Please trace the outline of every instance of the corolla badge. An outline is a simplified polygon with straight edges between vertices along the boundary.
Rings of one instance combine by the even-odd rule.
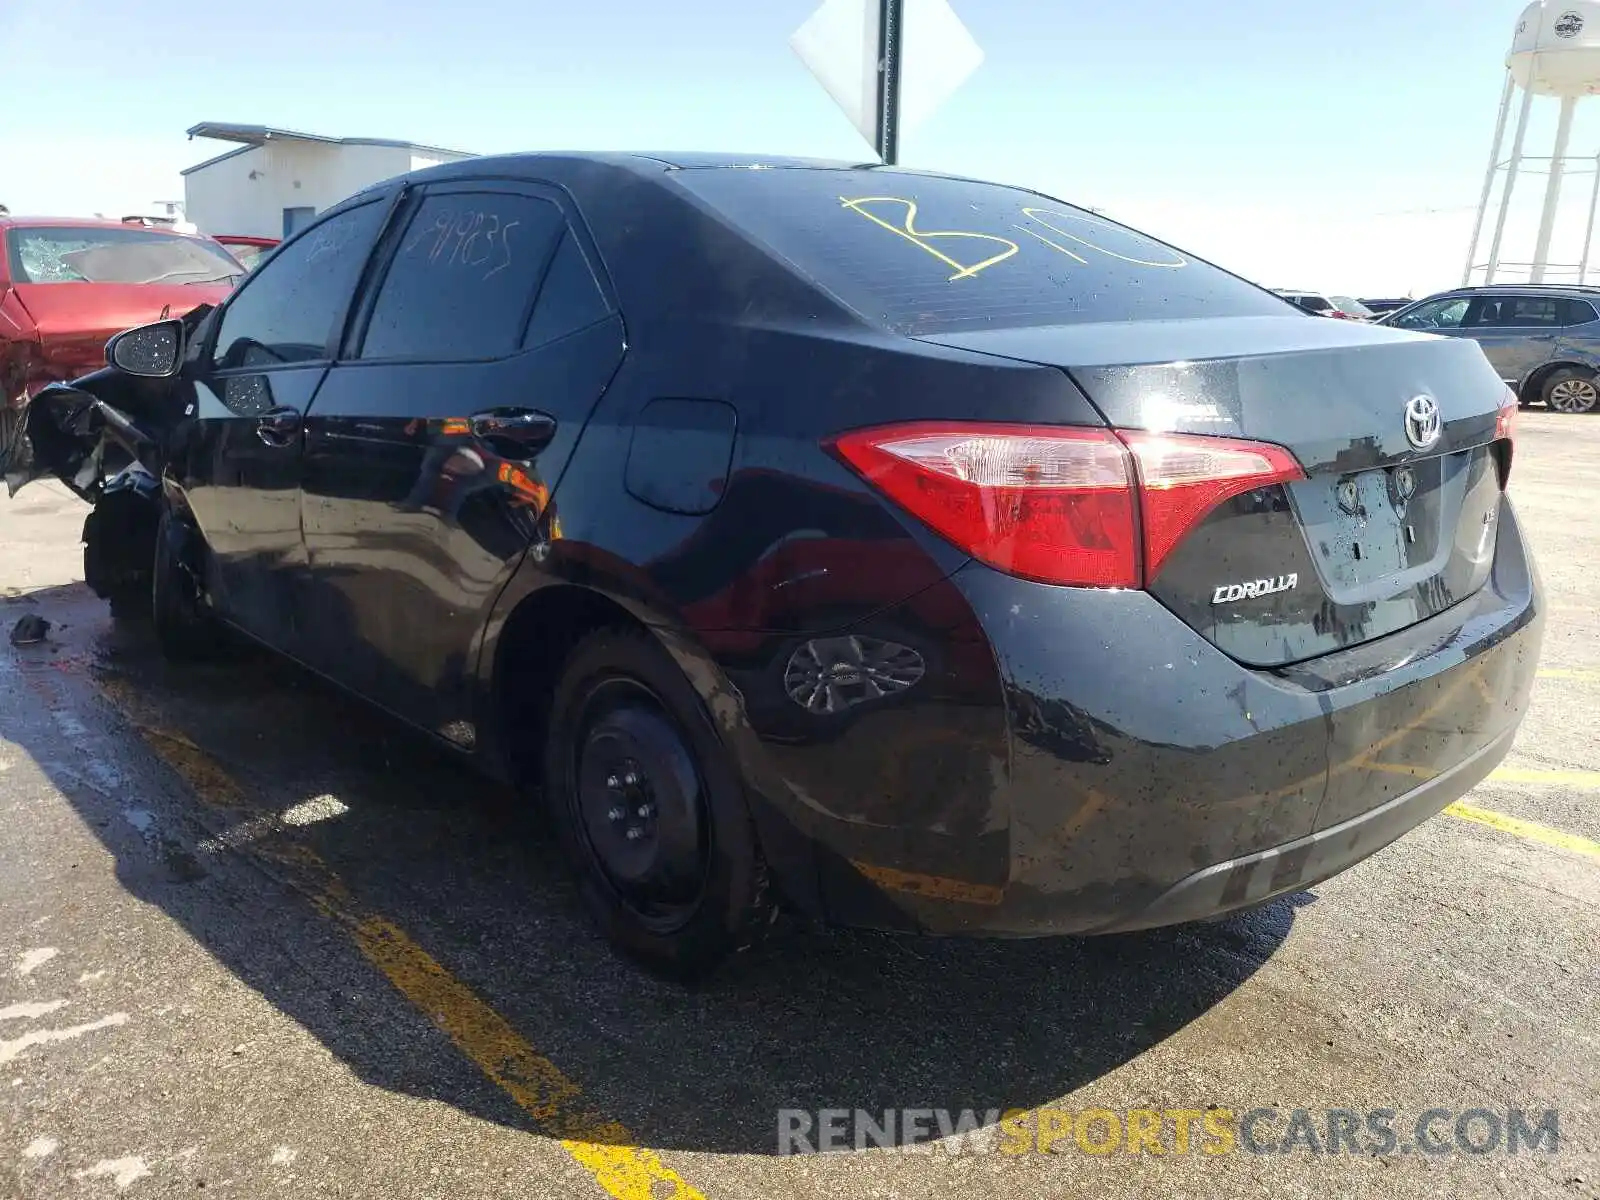
[[[1212,604],[1217,605],[1233,603],[1245,599],[1254,599],[1293,589],[1299,584],[1296,572],[1270,579],[1261,579],[1219,586],[1215,589]]]
[[[1438,442],[1442,434],[1442,416],[1437,401],[1431,396],[1423,394],[1414,397],[1407,403],[1404,414],[1405,433],[1410,444],[1417,450],[1426,450]]]

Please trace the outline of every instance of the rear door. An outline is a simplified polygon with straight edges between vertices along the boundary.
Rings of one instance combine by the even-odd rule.
[[[470,654],[494,598],[533,538],[548,536],[549,498],[589,413],[621,361],[624,337],[590,245],[562,193],[530,185],[453,181],[414,194],[380,252],[382,263],[355,316],[345,350],[318,393],[306,425],[306,456],[300,506],[308,563],[303,602],[311,665],[414,722],[462,744],[471,741]]]
[[[1565,300],[1561,297],[1526,294],[1493,294],[1477,297],[1463,322],[1464,332],[1476,340],[1502,379],[1517,387],[1533,370],[1552,356],[1563,322]]]
[[[1581,360],[1592,360],[1600,349],[1600,314],[1591,302],[1576,297],[1562,300],[1563,324],[1557,343],[1557,355],[1564,358],[1573,354]]]
[[[355,287],[389,209],[387,198],[377,198],[333,214],[291,243],[245,282],[216,317],[216,333],[205,350],[206,363],[196,378],[191,436],[178,460],[187,501],[211,551],[211,591],[227,618],[254,636],[291,654],[299,651],[293,592],[304,563],[298,504],[302,449],[302,419],[324,378]]]

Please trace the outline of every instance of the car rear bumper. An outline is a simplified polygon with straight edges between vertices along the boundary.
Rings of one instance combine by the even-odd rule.
[[[872,737],[851,729],[806,753],[805,819],[825,914],[835,921],[938,933],[1025,936],[1123,931],[1208,917],[1310,886],[1356,863],[1443,809],[1486,776],[1507,752],[1529,701],[1542,633],[1542,597],[1513,512],[1506,504],[1491,581],[1473,597],[1404,631],[1293,667],[1263,671],[1242,666],[1202,639],[1146,593],[1059,588],[1022,582],[971,562],[952,576],[993,654],[993,680],[943,685],[952,698],[849,722],[877,722]],[[863,789],[863,768],[886,760],[887,768]]]
[[[1255,905],[1317,884],[1360,862],[1443,810],[1488,776],[1511,748],[1516,729],[1508,729],[1459,764],[1423,784],[1353,818],[1282,845],[1212,865],[1185,877],[1146,906],[1091,932],[1120,933],[1197,920]]]

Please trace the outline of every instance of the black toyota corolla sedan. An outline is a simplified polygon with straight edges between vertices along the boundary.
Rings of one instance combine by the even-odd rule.
[[[85,532],[89,581],[123,610],[150,608],[161,645],[180,659],[220,652],[236,632],[295,659],[524,789],[546,808],[596,918],[614,942],[659,969],[694,973],[750,941],[780,904],[833,921],[932,933],[1024,935],[1126,931],[1227,913],[1319,882],[1386,845],[1474,786],[1506,753],[1529,698],[1542,628],[1539,586],[1507,495],[1515,402],[1474,343],[1307,317],[1274,295],[1128,228],[1033,191],[911,171],[802,161],[685,156],[526,155],[463,161],[377,186],[322,214],[213,311],[119,335],[104,372],[36,396],[28,418],[32,456],[14,474],[54,471],[96,505]]]

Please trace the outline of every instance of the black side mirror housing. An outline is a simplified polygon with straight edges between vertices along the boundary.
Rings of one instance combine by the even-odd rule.
[[[116,335],[107,342],[106,357],[109,365],[130,375],[147,378],[170,378],[178,373],[186,338],[182,319],[168,319],[130,329]]]

